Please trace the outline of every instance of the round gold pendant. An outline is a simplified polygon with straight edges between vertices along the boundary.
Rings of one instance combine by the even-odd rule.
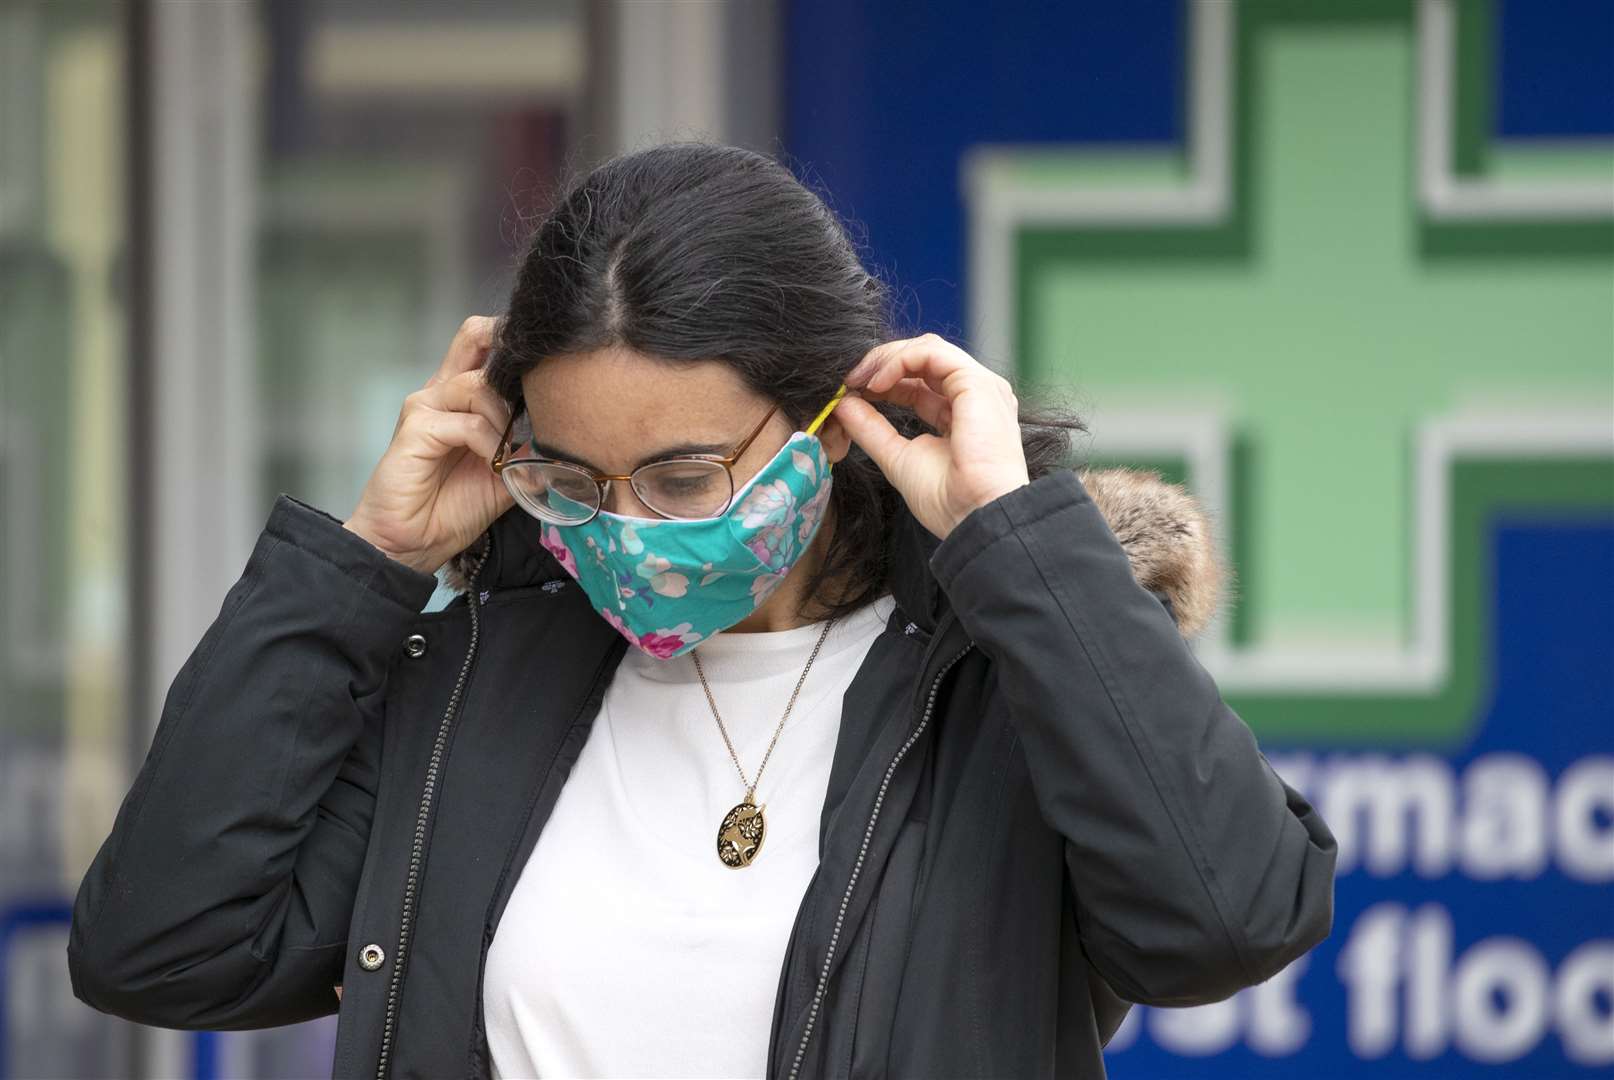
[[[731,808],[721,822],[717,838],[717,853],[722,862],[730,868],[742,868],[749,865],[756,857],[764,840],[765,824],[762,805],[754,804],[749,796],[745,800]]]

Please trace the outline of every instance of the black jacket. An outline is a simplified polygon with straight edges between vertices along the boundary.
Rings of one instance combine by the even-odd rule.
[[[1216,1001],[1272,975],[1330,931],[1335,841],[1319,815],[1275,774],[1184,638],[1207,618],[1218,571],[1193,499],[1149,474],[1055,471],[974,511],[941,543],[905,514],[892,590],[898,605],[848,690],[820,824],[820,861],[799,906],[776,989],[768,1077],[1102,1077],[1101,1049],[1133,1002],[1177,1006]],[[479,993],[487,949],[513,885],[582,747],[625,644],[537,540],[537,521],[512,508],[450,566],[449,580],[470,587],[439,612],[421,613],[438,580],[390,559],[325,513],[282,493],[220,612],[170,686],[152,747],[76,897],[67,958],[76,995],[96,1008],[151,1025],[224,1029],[282,1025],[340,1011],[335,1076],[488,1076],[490,1065]]]

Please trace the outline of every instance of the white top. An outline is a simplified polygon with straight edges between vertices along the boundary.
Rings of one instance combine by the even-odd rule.
[[[494,1077],[762,1077],[784,951],[806,886],[817,866],[820,818],[839,729],[842,696],[895,604],[887,595],[844,618],[830,631],[759,779],[756,772],[824,623],[773,632],[718,633],[696,647],[723,721],[765,816],[766,832],[753,864],[735,869],[722,864],[715,847],[719,823],[746,791],[688,656],[658,661],[630,647],[605,694],[602,708],[510,897],[489,950],[483,988],[486,1025]]]

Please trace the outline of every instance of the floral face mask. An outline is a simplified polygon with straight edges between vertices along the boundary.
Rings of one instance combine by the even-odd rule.
[[[816,431],[845,394],[844,386],[806,429],[795,433],[763,467],[735,493],[726,511],[715,517],[688,520],[636,517],[599,510],[591,520],[575,525],[542,524],[541,541],[582,588],[599,613],[636,648],[663,661],[686,653],[706,638],[745,619],[777,588],[817,535],[831,491],[831,465]]]

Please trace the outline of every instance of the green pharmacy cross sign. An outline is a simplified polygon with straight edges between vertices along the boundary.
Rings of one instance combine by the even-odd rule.
[[[1313,4],[1200,0],[1189,3],[1189,132],[1186,151],[1144,153],[1083,148],[976,146],[963,166],[970,217],[971,337],[978,355],[1035,384],[1077,385],[1094,435],[1090,461],[1145,465],[1190,485],[1215,515],[1237,598],[1196,648],[1232,703],[1263,737],[1349,744],[1457,746],[1487,713],[1491,518],[1498,513],[1607,520],[1614,507],[1614,154],[1610,145],[1534,148],[1488,144],[1490,5],[1439,0]]]

